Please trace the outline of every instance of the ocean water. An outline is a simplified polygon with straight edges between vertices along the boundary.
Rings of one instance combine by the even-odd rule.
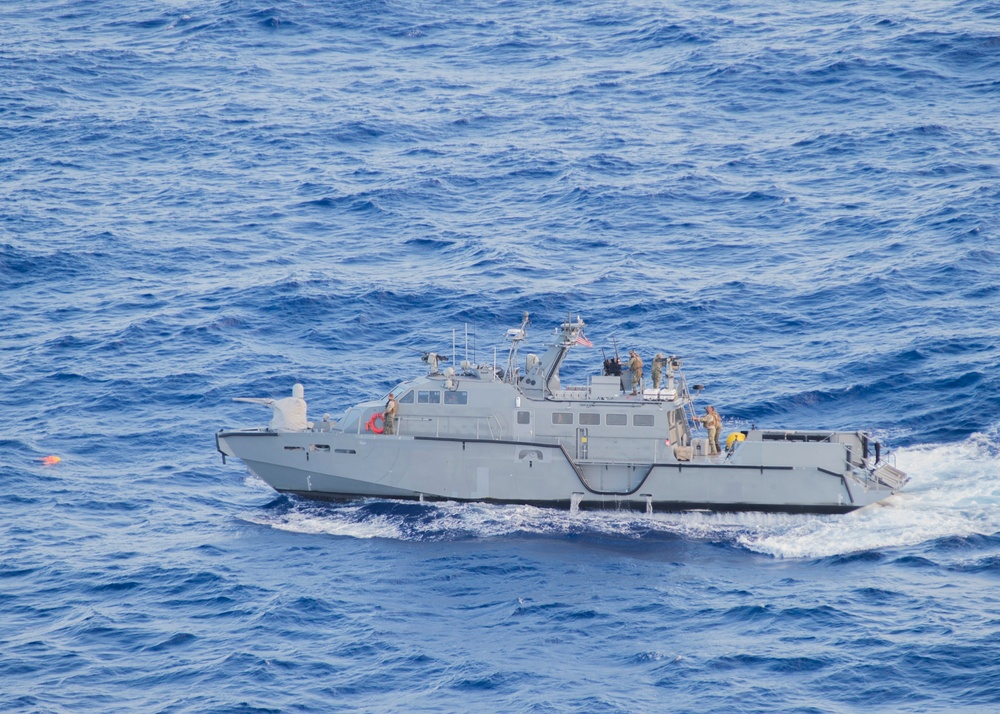
[[[0,3],[0,711],[11,712],[804,712],[1000,710],[1000,269],[996,244],[1000,197],[1000,8],[990,2],[657,2],[570,0],[271,2],[236,0],[35,0]],[[380,501],[324,504],[279,495],[214,450],[214,431],[266,418],[231,397],[284,395],[301,381],[314,419],[385,391],[424,367],[410,349],[447,351],[468,324],[480,360],[527,309],[536,339],[570,313],[582,315],[597,347],[677,353],[729,427],[872,428],[912,480],[903,493],[849,516],[575,513],[511,506]],[[601,351],[578,349],[564,372],[571,382],[597,369]]]

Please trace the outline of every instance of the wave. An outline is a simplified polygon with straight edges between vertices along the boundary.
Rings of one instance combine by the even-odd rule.
[[[818,558],[923,545],[933,551],[936,542],[946,539],[994,536],[1000,532],[1000,466],[997,433],[975,434],[959,444],[907,447],[896,452],[897,465],[910,475],[911,480],[904,491],[879,504],[836,518],[811,518],[771,530],[756,530],[739,535],[737,541],[747,549],[781,558]]]

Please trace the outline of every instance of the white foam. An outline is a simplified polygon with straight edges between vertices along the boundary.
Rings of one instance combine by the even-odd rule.
[[[1000,531],[1000,466],[996,439],[984,434],[976,434],[960,444],[913,447],[897,451],[897,465],[909,474],[911,481],[902,492],[877,505],[841,516],[804,516],[799,523],[773,529],[754,529],[739,536],[737,541],[749,549],[779,557],[820,557],[912,545],[948,536],[990,535]]]
[[[314,508],[305,509],[294,507],[289,512],[278,515],[265,513],[246,514],[245,520],[260,525],[286,531],[307,534],[322,534],[363,539],[379,538],[402,539],[403,535],[399,523],[395,523],[385,517],[353,518],[339,510],[333,511]]]

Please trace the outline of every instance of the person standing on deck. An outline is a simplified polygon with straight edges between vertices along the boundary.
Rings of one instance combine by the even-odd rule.
[[[652,362],[651,373],[654,389],[658,390],[660,389],[662,369],[665,360],[664,359],[662,353],[657,353]]]
[[[398,409],[398,403],[391,392],[388,396],[388,400],[384,410],[384,434],[389,435],[395,434],[395,422]]]
[[[636,395],[643,382],[643,362],[635,350],[629,350],[630,358],[628,364],[631,371],[632,387],[632,394]]]
[[[709,405],[706,410],[706,415],[697,419],[703,423],[708,433],[709,451],[710,456],[720,454],[721,448],[719,440],[719,435],[722,425],[721,417],[712,405]]]

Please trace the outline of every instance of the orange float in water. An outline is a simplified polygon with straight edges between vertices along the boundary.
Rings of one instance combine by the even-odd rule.
[[[54,455],[50,455],[40,459],[43,464],[48,465],[53,465],[58,464],[62,459],[58,456]]]

